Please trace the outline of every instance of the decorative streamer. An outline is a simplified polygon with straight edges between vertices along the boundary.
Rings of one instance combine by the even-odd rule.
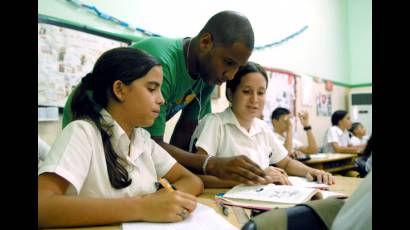
[[[105,13],[101,11],[96,7],[92,5],[88,5],[83,3],[78,0],[68,0],[66,1],[80,7],[84,8],[94,13],[99,17],[105,20],[108,20],[133,31],[137,31],[143,33],[144,35],[148,36],[163,37],[160,35],[152,32],[136,27],[130,25],[130,24],[116,18]],[[291,39],[299,35],[308,29],[308,25],[307,25],[303,27],[303,28],[287,37],[279,41],[268,44],[261,46],[254,47],[254,50],[261,50],[281,45],[285,43]]]

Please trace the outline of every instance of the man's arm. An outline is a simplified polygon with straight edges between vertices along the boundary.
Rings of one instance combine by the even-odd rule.
[[[186,151],[190,150],[189,149],[189,146],[190,140],[194,131],[198,124],[198,120],[196,119],[190,118],[192,117],[187,110],[183,109],[180,117],[175,127],[169,143],[177,147]]]
[[[206,173],[225,180],[231,180],[243,183],[263,183],[265,180],[266,173],[255,163],[246,156],[240,155],[242,156],[230,157],[212,157],[210,158],[206,167]],[[162,147],[181,164],[193,171],[202,173],[202,167],[207,156],[202,154],[196,154],[185,151],[171,144],[169,144],[163,141],[163,137],[151,137]]]

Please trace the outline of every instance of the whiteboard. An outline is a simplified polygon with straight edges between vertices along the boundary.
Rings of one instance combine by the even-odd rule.
[[[86,74],[92,70],[93,66],[100,55],[104,52],[115,47],[128,46],[128,42],[113,39],[62,26],[38,22],[38,105],[64,107],[67,98],[71,92]]]

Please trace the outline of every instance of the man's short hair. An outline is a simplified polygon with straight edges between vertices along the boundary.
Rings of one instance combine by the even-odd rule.
[[[253,50],[254,46],[254,35],[252,27],[247,17],[237,12],[233,11],[223,11],[218,13],[211,17],[203,28],[200,32],[199,35],[206,33],[210,33],[214,42],[223,44],[225,47],[229,47],[238,41],[245,45],[245,46],[251,50]]]
[[[274,120],[279,120],[279,119],[282,115],[286,115],[290,114],[290,111],[288,109],[281,107],[276,108],[272,113],[271,118],[272,120],[276,119]]]

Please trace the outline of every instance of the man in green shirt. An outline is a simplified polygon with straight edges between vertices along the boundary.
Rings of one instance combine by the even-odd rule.
[[[161,107],[159,116],[151,127],[147,128],[154,140],[171,154],[178,162],[194,171],[213,175],[221,178],[250,183],[258,181],[263,183],[265,174],[261,168],[245,156],[226,158],[209,157],[204,155],[193,154],[188,152],[190,138],[197,125],[199,119],[211,111],[211,95],[216,84],[220,85],[228,80],[233,78],[239,67],[245,64],[250,56],[254,45],[254,35],[250,22],[244,15],[231,11],[224,11],[212,16],[198,35],[192,38],[174,39],[159,37],[151,37],[135,43],[132,47],[143,50],[155,57],[161,62],[163,70],[163,83],[160,89],[166,102]],[[179,110],[183,110],[168,144],[163,141],[166,121],[175,115]],[[65,105],[63,123],[63,128],[71,119],[71,96]]]

